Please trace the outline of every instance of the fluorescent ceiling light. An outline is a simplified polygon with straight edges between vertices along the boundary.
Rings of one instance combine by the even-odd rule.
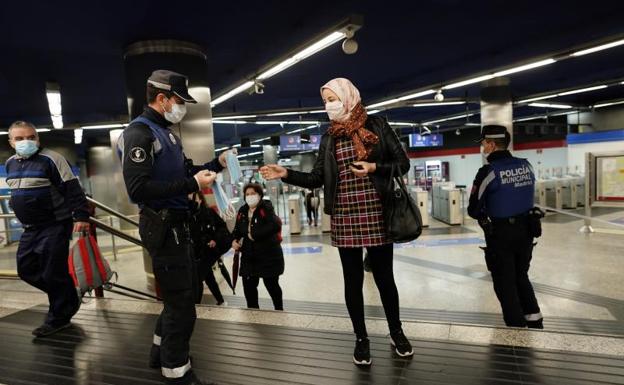
[[[258,80],[262,80],[267,79],[284,70],[297,63],[295,59],[291,57],[283,61],[275,66],[264,72],[257,77]]]
[[[411,94],[397,98],[400,101],[417,98],[419,97],[428,95],[436,93],[436,90],[430,89],[428,90],[422,91]]]
[[[541,119],[545,119],[548,117],[544,116],[532,116],[530,117],[514,119],[513,122],[519,122],[532,120]]]
[[[275,125],[286,124],[290,125],[299,124],[313,124],[315,125],[321,123],[317,121],[256,121],[255,124],[262,125]]]
[[[416,124],[417,123],[401,122],[388,122],[389,125],[400,126],[415,126]]]
[[[573,53],[569,56],[575,56],[573,57],[581,56],[595,52],[615,47],[624,44],[624,39],[616,41],[610,43],[604,44],[594,47],[582,50]]]
[[[75,129],[74,132],[74,143],[76,144],[80,144],[82,143],[83,135],[83,129],[81,128],[79,129]]]
[[[8,135],[8,132],[6,131],[2,132],[0,132],[0,136],[7,135]]]
[[[246,81],[246,82],[235,88],[229,91],[223,95],[211,101],[211,107],[215,107],[215,106],[232,97],[244,91],[245,91],[254,85],[256,83],[253,81]]]
[[[54,115],[51,116],[52,120],[53,126],[56,130],[57,129],[63,128],[63,120],[61,115],[56,116]]]
[[[46,128],[38,128],[40,129],[36,129],[36,132],[40,133],[43,132],[47,132],[51,131],[50,129]]]
[[[323,110],[315,110],[307,112],[310,114],[324,113],[327,111]]]
[[[245,124],[249,123],[247,121],[231,120],[219,120],[217,121],[213,120],[213,124]]]
[[[542,60],[532,63],[515,67],[505,70],[493,73],[493,76],[496,77],[503,76],[523,71],[555,63],[557,60],[550,58],[548,59]]]
[[[549,95],[541,96],[527,99],[521,100],[517,102],[517,104],[526,103],[534,101],[552,98],[557,96],[559,94],[551,94]]]
[[[237,120],[251,118],[255,118],[258,116],[256,115],[239,115],[237,116],[233,116],[215,117],[214,116],[213,121],[218,120]]]
[[[318,126],[315,124],[309,126],[302,128],[301,128],[286,132],[286,134],[291,134],[304,131]]]
[[[469,113],[467,114],[457,115],[455,116],[444,118],[439,119],[426,122],[421,123],[423,124],[431,124],[446,121],[459,119],[475,115],[475,113]]]
[[[565,109],[574,108],[570,105],[558,104],[554,103],[530,103],[529,106],[533,107],[552,108]]]
[[[239,155],[238,154],[238,158],[242,158],[256,155],[263,154],[263,151],[257,151],[259,152],[255,152]]]
[[[100,129],[117,128],[121,128],[127,126],[127,124],[102,124],[104,125],[99,125],[83,126],[80,128],[85,129]]]
[[[367,114],[370,115],[375,114],[381,111],[378,109],[374,109],[376,110],[367,111]]]
[[[423,107],[438,106],[457,105],[462,105],[466,103],[465,101],[452,101],[450,102],[445,102],[419,103],[413,104],[413,107]]]
[[[302,114],[306,114],[309,112],[298,112],[294,111],[292,112],[286,112],[272,113],[265,115],[268,116],[282,116],[295,115]]]
[[[268,140],[271,138],[269,137],[264,137],[266,138],[262,138],[252,141],[252,143],[258,143],[263,141]]]
[[[225,146],[227,147],[223,147],[216,149],[215,148],[215,152],[223,151],[229,149],[229,147]]]
[[[563,92],[556,95],[558,96],[562,96],[579,93],[602,89],[609,87],[606,85],[600,85],[598,86],[589,87],[575,90],[574,90]]]
[[[367,106],[367,109],[372,109],[383,106],[399,102],[400,100],[397,98],[393,98],[395,99],[392,99],[384,101]]]
[[[488,75],[484,75],[470,79],[450,84],[450,85],[443,86],[442,89],[452,89],[480,82],[491,79],[495,76],[492,74],[486,74]]]
[[[624,104],[624,100],[620,101],[612,102],[609,102],[597,104],[594,105],[593,108],[598,108],[610,106],[615,105]]]

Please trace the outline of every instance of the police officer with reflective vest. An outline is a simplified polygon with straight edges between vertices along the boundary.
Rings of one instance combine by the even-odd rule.
[[[186,76],[168,70],[156,70],[147,81],[147,106],[142,114],[131,122],[119,139],[118,148],[121,152],[124,179],[130,199],[140,206],[139,234],[152,259],[153,271],[163,299],[164,308],[157,321],[150,356],[150,367],[160,368],[167,384],[207,384],[195,376],[191,368],[189,353],[189,342],[196,318],[195,299],[197,276],[189,231],[189,204],[188,195],[211,186],[216,176],[226,165],[225,154],[202,166],[191,166],[194,176],[189,176],[187,163],[179,137],[170,130],[170,125],[181,122],[186,112],[185,103],[197,103],[188,92]]]
[[[488,268],[491,273],[495,292],[501,305],[506,326],[537,328],[543,328],[541,312],[532,286],[528,276],[528,272],[532,255],[534,237],[541,235],[539,224],[539,215],[534,209],[534,200],[535,176],[531,164],[525,159],[514,157],[508,150],[510,135],[504,126],[488,125],[483,127],[479,140],[487,157],[487,164],[480,168],[475,179],[469,201],[468,214],[477,220],[484,231],[486,240],[485,257]]]

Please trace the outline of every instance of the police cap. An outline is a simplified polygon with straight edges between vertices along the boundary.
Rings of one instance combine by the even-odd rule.
[[[184,75],[168,70],[155,70],[147,80],[148,84],[155,88],[171,92],[172,93],[180,98],[187,103],[198,103],[188,92],[188,78]]]

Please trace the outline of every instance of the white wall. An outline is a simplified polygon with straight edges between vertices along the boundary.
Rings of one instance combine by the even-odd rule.
[[[525,158],[532,164],[538,178],[556,175],[560,172],[564,174],[570,172],[574,172],[574,168],[568,169],[568,153],[567,148],[563,147],[557,148],[549,148],[538,150],[534,149],[528,150],[523,150],[513,151],[514,155],[521,158]]]
[[[481,154],[467,154],[463,160],[460,155],[435,157],[417,158],[410,159],[411,168],[410,173],[410,181],[412,181],[414,176],[414,166],[420,163],[423,163],[428,160],[432,160],[449,161],[450,181],[455,182],[456,185],[462,185],[471,186],[477,171],[482,165],[482,159]]]

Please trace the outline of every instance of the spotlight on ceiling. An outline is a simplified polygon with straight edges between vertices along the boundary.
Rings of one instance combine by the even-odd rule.
[[[455,135],[459,136],[460,134],[461,136],[461,132],[459,128],[457,130],[456,128]]]
[[[441,89],[437,91],[434,97],[434,100],[438,102],[442,102],[444,100],[444,96]]]
[[[429,135],[431,134],[431,130],[426,126],[422,126],[420,130],[420,135],[422,136]]]

